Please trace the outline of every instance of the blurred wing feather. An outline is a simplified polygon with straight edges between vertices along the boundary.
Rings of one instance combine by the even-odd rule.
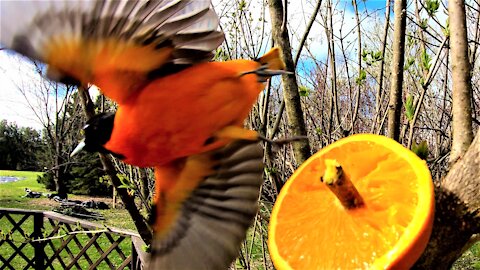
[[[143,1],[95,0],[69,1],[48,0],[44,1],[0,1],[0,43],[33,59],[45,62],[55,71],[54,79],[59,79],[63,76],[71,77],[84,83],[102,84],[98,77],[114,73],[137,73],[141,75],[160,69],[163,65],[192,64],[211,60],[212,53],[224,40],[223,32],[219,31],[219,20],[209,0],[163,0]],[[186,50],[190,53],[181,53]]]
[[[216,160],[215,170],[193,190],[190,195],[180,206],[178,215],[166,233],[156,234],[152,249],[152,255],[150,263],[150,269],[217,269],[222,270],[227,269],[238,254],[241,243],[245,239],[247,230],[257,212],[258,206],[258,199],[262,182],[263,165],[262,161],[263,152],[259,143],[247,141],[238,141],[212,153],[212,160]]]

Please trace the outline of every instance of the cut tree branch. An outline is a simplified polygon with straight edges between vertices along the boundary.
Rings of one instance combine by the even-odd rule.
[[[480,196],[478,195],[480,188],[480,129],[474,140],[463,157],[457,163],[453,165],[450,171],[444,179],[440,183],[436,183],[435,191],[436,195],[435,214],[435,218],[432,235],[429,243],[421,258],[417,262],[413,269],[432,269],[445,270],[449,269],[455,260],[462,254],[463,248],[469,241],[472,235],[480,232]]]

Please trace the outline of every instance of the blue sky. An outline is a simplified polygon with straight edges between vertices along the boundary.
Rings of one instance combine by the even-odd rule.
[[[28,107],[29,100],[20,94],[17,88],[18,85],[25,83],[25,77],[37,81],[41,79],[30,62],[17,55],[6,50],[0,51],[0,90],[1,94],[0,103],[0,119],[6,119],[21,126],[28,126],[36,128],[41,128],[36,115],[34,115]],[[313,11],[306,1],[299,4],[290,1],[289,13],[291,16],[289,24],[293,35],[298,30],[297,37],[304,31],[304,26],[308,17],[303,12]],[[313,44],[311,48],[313,54],[319,59],[325,59],[327,44],[326,46],[325,35],[321,26],[317,24],[314,27],[309,37],[312,39]],[[366,9],[370,12],[377,12],[380,17],[384,15],[385,1],[370,0],[368,1],[357,0],[361,14]],[[341,10],[345,9],[344,17],[347,28],[355,24],[353,13],[353,8],[350,0],[339,2],[337,8]],[[298,41],[293,38],[291,43],[295,49]],[[348,39],[355,38],[353,34]],[[252,9],[252,13],[257,12]]]
[[[359,7],[359,11],[362,11],[366,9],[369,10],[373,11],[374,10],[384,10],[386,5],[386,1],[378,0],[370,0],[362,1],[364,0],[360,0],[356,2]],[[350,6],[352,9],[353,11],[353,7],[351,4]],[[391,4],[393,8],[393,1]],[[350,3],[352,2],[350,1],[349,1]]]

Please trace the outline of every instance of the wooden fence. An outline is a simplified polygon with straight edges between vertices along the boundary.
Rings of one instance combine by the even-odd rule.
[[[40,211],[0,208],[0,270],[7,269],[16,270],[33,268],[38,269],[128,269],[136,270],[144,268],[146,254],[142,249],[144,243],[137,234],[122,230],[111,228],[49,211]]]

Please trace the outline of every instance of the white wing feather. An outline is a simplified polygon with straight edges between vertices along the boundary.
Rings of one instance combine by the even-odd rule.
[[[162,0],[150,1],[86,0],[70,1],[48,0],[46,1],[0,1],[0,43],[7,47],[38,60],[45,61],[43,52],[46,45],[54,38],[84,38],[97,39],[116,38],[126,40],[132,40],[140,44],[163,44],[172,43],[175,50],[194,50],[190,63],[210,60],[211,54],[207,53],[217,48],[223,41],[223,33],[218,30],[219,20],[212,8],[210,0]],[[188,62],[188,58],[183,53],[181,62]],[[179,62],[171,58],[172,63]],[[199,59],[198,55],[205,55]]]

